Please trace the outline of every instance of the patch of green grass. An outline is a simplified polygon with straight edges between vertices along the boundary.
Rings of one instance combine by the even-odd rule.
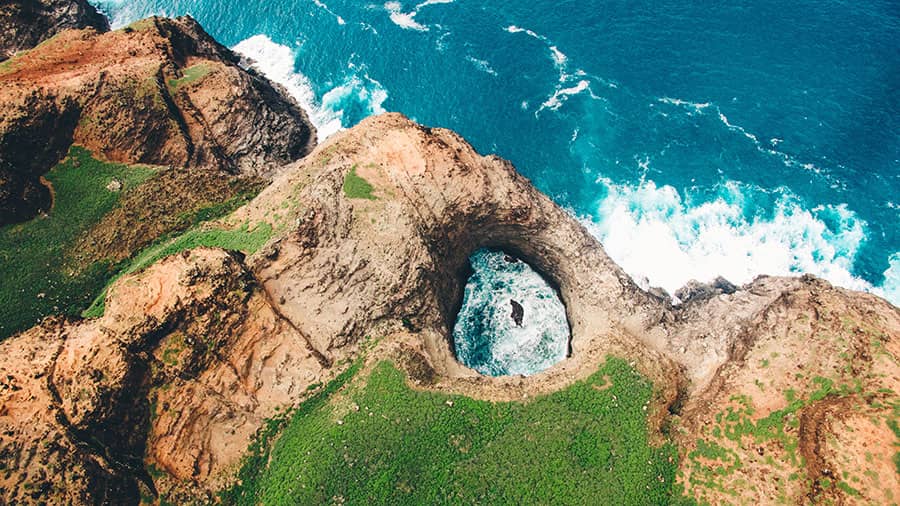
[[[697,440],[697,449],[688,454],[688,465],[691,470],[690,481],[692,485],[725,493],[732,493],[737,483],[723,479],[742,467],[738,453],[719,444],[728,440],[746,449],[748,444],[759,445],[775,442],[785,453],[784,457],[765,455],[765,463],[777,469],[787,468],[798,470],[789,476],[789,481],[803,480],[803,458],[799,454],[799,440],[797,434],[801,410],[828,397],[837,398],[861,394],[862,385],[838,384],[830,378],[816,376],[810,380],[816,388],[805,398],[800,398],[795,390],[789,389],[783,392],[788,405],[782,409],[773,411],[763,418],[756,419],[751,399],[743,394],[730,397],[735,404],[716,414],[715,424],[710,431],[711,438]],[[847,484],[829,482],[822,487],[837,486],[852,496],[853,489]]]
[[[343,190],[346,197],[353,199],[359,199],[378,200],[373,194],[374,187],[367,181],[363,178],[357,175],[357,166],[353,165],[351,169],[345,177],[343,185]]]
[[[893,418],[889,418],[886,422],[889,428],[891,429],[898,441],[894,443],[894,447],[900,447],[900,427],[897,420]],[[895,466],[896,472],[900,475],[900,450],[894,454],[893,459]]]
[[[0,75],[11,73],[17,70],[20,63],[15,56],[14,56],[0,63]]]
[[[102,316],[105,310],[105,301],[107,290],[119,277],[139,271],[166,257],[183,251],[201,247],[214,247],[229,250],[239,251],[250,254],[255,252],[269,240],[274,232],[272,226],[266,222],[260,222],[251,229],[249,224],[245,223],[237,229],[229,230],[199,226],[193,228],[174,238],[170,237],[159,241],[145,249],[131,259],[125,267],[114,277],[108,281],[102,291],[88,308],[81,313],[84,318],[94,318]]]
[[[86,266],[71,265],[68,259],[71,247],[80,236],[100,221],[102,217],[116,206],[122,192],[108,190],[107,186],[114,180],[121,182],[124,191],[144,182],[155,173],[152,168],[108,163],[94,159],[86,149],[73,145],[66,159],[50,170],[46,177],[54,187],[55,205],[48,215],[36,217],[24,223],[8,225],[0,228],[0,271],[3,281],[0,285],[0,339],[32,326],[44,317],[53,314],[75,315],[89,303],[102,288],[114,267],[103,261]]]
[[[851,486],[847,483],[843,481],[839,481],[836,486],[841,490],[848,495],[855,497],[860,497],[860,492],[856,489]]]
[[[197,64],[182,70],[182,77],[177,79],[169,79],[168,84],[172,92],[177,91],[180,87],[200,80],[211,72],[211,68],[206,64]]]
[[[328,397],[326,392],[305,403],[285,423],[285,428],[269,452],[265,450],[274,434],[267,428],[239,474],[240,484],[222,496],[228,504],[599,504],[667,504],[685,501],[674,482],[678,459],[676,450],[670,443],[658,448],[650,445],[645,407],[651,398],[652,386],[623,360],[610,357],[596,374],[559,392],[524,402],[488,402],[455,395],[416,391],[406,386],[404,374],[388,362],[379,363],[368,378],[347,384],[340,395]],[[613,381],[606,389],[604,375]]]
[[[195,211],[182,213],[178,217],[179,219],[189,223],[189,226],[195,226],[201,223],[217,219],[226,216],[251,200],[258,194],[258,190],[254,190],[244,191],[232,197],[225,201],[213,204]]]
[[[136,21],[127,26],[122,29],[124,31],[142,31],[146,30],[155,26],[154,19],[152,18],[147,18],[140,20]]]

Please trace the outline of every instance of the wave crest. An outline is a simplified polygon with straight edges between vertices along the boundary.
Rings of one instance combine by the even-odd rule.
[[[317,130],[319,142],[367,116],[385,112],[383,105],[388,96],[382,85],[365,74],[356,73],[349,76],[339,85],[324,94],[319,101],[308,78],[295,69],[296,55],[290,47],[273,42],[267,35],[256,35],[237,44],[232,49],[252,60],[255,68],[271,80],[283,86],[289,93],[304,109]]]
[[[748,283],[761,274],[790,276],[810,273],[847,288],[869,291],[886,297],[894,304],[900,303],[900,254],[893,255],[884,286],[876,287],[852,274],[853,261],[866,238],[867,224],[844,205],[827,205],[805,210],[798,198],[785,189],[773,192],[731,181],[718,186],[716,198],[703,200],[689,194],[683,196],[672,186],[657,186],[652,180],[637,185],[619,184],[602,177],[599,181],[606,187],[606,196],[599,201],[596,218],[583,218],[583,223],[603,243],[608,254],[644,287],[659,286],[672,293],[690,280],[709,281],[719,274],[738,284]],[[756,199],[773,199],[775,204],[766,213],[759,213]]]

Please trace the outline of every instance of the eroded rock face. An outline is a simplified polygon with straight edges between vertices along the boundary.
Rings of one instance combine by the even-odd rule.
[[[138,502],[139,481],[147,492],[155,490],[143,459],[168,476],[188,482],[210,478],[210,472],[237,461],[255,430],[280,407],[299,398],[309,385],[320,380],[322,367],[301,339],[279,320],[238,257],[221,251],[201,249],[169,258],[141,274],[117,283],[103,319],[81,322],[48,321],[43,325],[1,344],[0,410],[0,498],[7,504],[39,501],[125,504]]]
[[[269,178],[279,166],[305,156],[314,146],[316,134],[301,108],[277,87],[253,71],[242,67],[239,57],[210,38],[192,18],[171,19],[151,18],[114,32],[100,33],[92,29],[63,31],[36,49],[10,59],[0,69],[0,224],[23,220],[50,203],[46,193],[37,179],[59,161],[73,142],[91,150],[97,157],[115,162],[163,165],[187,168],[212,167],[228,173]]]
[[[107,19],[85,0],[6,0],[0,6],[0,61],[10,57],[21,51],[30,49],[60,32],[69,29],[93,28],[100,33],[109,30]]]
[[[720,440],[746,464],[724,488],[765,504],[783,495],[790,504],[821,496],[809,485],[826,472],[854,471],[848,462],[865,457],[865,437],[884,428],[870,421],[887,415],[900,384],[900,311],[877,297],[841,290],[813,278],[762,278],[734,292],[713,291],[678,308],[639,289],[580,224],[535,189],[503,159],[481,156],[453,132],[419,126],[396,113],[373,118],[337,135],[306,158],[285,168],[269,187],[220,226],[267,223],[277,231],[270,243],[248,259],[208,248],[170,257],[141,273],[121,279],[110,292],[103,319],[78,322],[49,321],[0,345],[0,448],[2,497],[8,502],[29,498],[88,500],[158,488],[174,501],[205,497],[228,480],[257,428],[280,407],[302,402],[307,387],[335,376],[371,337],[382,337],[368,360],[392,357],[419,387],[505,401],[553,391],[591,374],[609,353],[629,359],[658,388],[649,412],[654,427],[677,416],[676,440],[689,450],[701,438],[715,437],[708,428],[739,399],[750,403],[756,420],[786,408],[786,388],[807,399],[816,387],[813,376],[860,385],[858,395],[822,397],[803,406],[796,429],[810,477],[785,486],[739,487],[742,482],[765,483],[769,472],[789,482],[789,465],[770,469],[765,458],[788,459],[788,447],[777,441],[756,446]],[[449,335],[461,298],[468,256],[480,247],[502,248],[527,261],[559,289],[572,330],[572,357],[531,377],[483,377],[455,362]],[[686,483],[690,492],[716,503],[722,498],[700,476]],[[64,489],[53,489],[51,477],[58,470],[78,483]],[[363,177],[373,190],[362,194],[345,186],[347,179]],[[683,476],[699,471],[685,458]],[[836,432],[843,426],[858,428],[859,432]],[[756,382],[767,381],[763,396]],[[894,475],[880,477],[890,487]]]

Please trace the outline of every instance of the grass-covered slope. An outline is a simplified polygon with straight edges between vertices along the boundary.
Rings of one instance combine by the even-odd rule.
[[[95,262],[89,265],[77,265],[70,261],[69,247],[117,204],[120,194],[142,183],[154,175],[154,170],[146,167],[107,163],[94,159],[88,151],[79,147],[72,147],[68,157],[45,176],[52,186],[55,197],[53,209],[48,215],[36,217],[28,222],[0,227],[0,271],[2,278],[0,285],[0,338],[32,326],[45,316],[52,314],[76,315],[90,302],[109,277],[112,266],[107,262]]]
[[[105,299],[108,288],[118,277],[140,271],[168,256],[187,250],[200,247],[213,247],[249,253],[253,253],[265,244],[274,232],[270,224],[264,222],[251,226],[246,223],[235,229],[225,229],[202,226],[199,221],[194,227],[173,237],[166,237],[142,250],[131,259],[125,262],[116,275],[109,280],[87,309],[82,312],[84,318],[94,318],[102,316],[105,310]]]
[[[331,385],[324,394],[301,405],[270,450],[259,444],[241,471],[241,485],[223,495],[226,503],[253,504],[669,504],[682,501],[673,483],[677,466],[677,453],[673,445],[654,447],[648,440],[647,412],[652,386],[622,359],[609,358],[596,374],[559,392],[525,402],[494,403],[463,397],[411,390],[405,383],[403,374],[388,362],[379,363],[368,377],[358,377],[345,386]]]
[[[201,245],[253,252],[271,236],[271,227],[265,225],[240,227],[230,230],[205,227],[204,223],[227,215],[255,196],[260,187],[255,181],[197,171],[187,173],[172,169],[110,163],[95,159],[84,147],[73,146],[65,159],[45,175],[53,190],[54,204],[50,212],[23,223],[0,227],[0,340],[34,325],[48,315],[78,315],[91,305],[85,316],[101,315],[105,287],[120,274],[137,271],[170,254]]]

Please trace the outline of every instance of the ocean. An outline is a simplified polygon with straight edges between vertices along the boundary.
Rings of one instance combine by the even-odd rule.
[[[99,0],[95,3],[120,27],[147,15],[193,15],[215,38],[256,60],[261,71],[286,86],[309,111],[323,138],[381,111],[399,111],[422,123],[457,130],[482,153],[495,153],[512,161],[534,184],[583,222],[617,262],[643,286],[659,286],[672,293],[690,279],[708,281],[720,275],[739,285],[760,274],[785,275],[815,274],[843,287],[870,291],[900,305],[900,8],[895,0],[679,2],[636,0],[533,0],[529,2],[470,0],[370,3],[347,0]]]

